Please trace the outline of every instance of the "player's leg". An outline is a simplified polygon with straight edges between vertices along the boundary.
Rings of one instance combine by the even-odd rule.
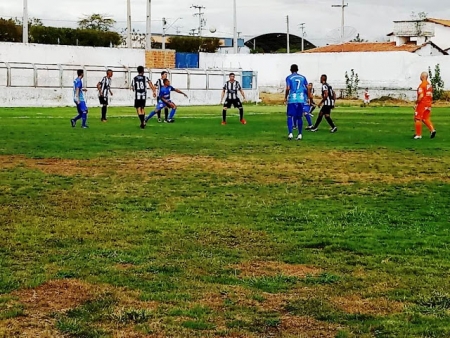
[[[288,104],[287,107],[287,121],[288,135],[288,139],[291,140],[293,139],[293,121],[296,115],[296,104]]]
[[[308,105],[305,105],[303,108],[303,114],[308,124],[308,125],[305,129],[305,130],[309,130],[312,129],[313,125],[312,120],[310,113],[312,106]]]
[[[176,121],[174,121],[174,117],[175,115],[177,110],[177,106],[172,102],[173,106],[171,111],[169,115],[169,120],[168,118],[169,123],[172,123]]]
[[[423,123],[426,125],[430,132],[430,136],[431,138],[435,138],[436,134],[436,131],[431,121],[431,111],[429,108],[424,112],[423,117]]]
[[[419,105],[419,106],[416,107],[415,115],[414,116],[415,128],[415,132],[414,139],[421,139],[422,137],[422,125],[424,110],[424,108]]]
[[[76,107],[78,115],[71,119],[71,123],[72,127],[76,127],[76,122],[83,117],[82,116],[83,113],[79,104],[76,104]]]
[[[81,118],[82,124],[82,128],[88,128],[87,124],[88,110],[86,103],[83,101],[84,102],[80,102],[80,110],[82,113]]]
[[[239,110],[240,119],[240,121],[242,124],[246,124],[246,120],[244,118],[244,109],[241,101],[238,97],[238,100],[237,98],[233,106]]]
[[[331,128],[331,132],[333,133],[337,131],[337,129],[332,119],[331,118],[331,114],[332,110],[331,107],[327,106],[326,109],[325,113],[324,115],[327,122],[329,124]]]
[[[161,110],[160,110],[158,111],[157,112],[157,116],[158,122],[162,122],[161,117]]]
[[[295,119],[297,124],[298,132],[297,140],[301,140],[302,139],[303,121],[304,108],[302,104],[300,104],[297,106]]]
[[[145,119],[146,124],[150,118],[151,119],[154,115],[158,114],[159,117],[160,115],[161,109],[165,107],[166,105],[162,102],[158,102],[154,110],[151,112],[149,114]]]
[[[323,106],[318,116],[314,125],[310,130],[314,132],[317,131],[319,126],[321,123],[323,119],[325,106]]]
[[[164,117],[164,122],[168,122],[169,111],[168,107],[165,107],[164,109],[164,113],[165,119]]]
[[[107,98],[106,98],[102,96],[99,99],[101,106],[102,104],[101,113],[101,121],[104,122],[107,120],[107,116],[106,118],[107,112],[107,107],[108,103]]]
[[[228,122],[226,122],[227,116],[227,111],[230,107],[231,109],[231,102],[229,100],[225,100],[223,107],[222,114],[222,125],[224,125]]]

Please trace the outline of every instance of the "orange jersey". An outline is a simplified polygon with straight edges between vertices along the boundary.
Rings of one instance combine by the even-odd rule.
[[[433,89],[431,84],[427,81],[423,81],[420,85],[417,91],[418,93],[418,97],[422,95],[423,95],[423,97],[419,103],[420,107],[421,106],[431,107],[433,98]]]

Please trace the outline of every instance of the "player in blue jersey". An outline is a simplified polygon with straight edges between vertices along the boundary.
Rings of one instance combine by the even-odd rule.
[[[174,117],[176,113],[177,107],[171,100],[170,96],[172,91],[174,91],[183,95],[187,98],[188,96],[183,92],[178,89],[176,89],[170,85],[170,79],[163,79],[163,85],[160,89],[158,97],[158,102],[154,111],[149,114],[145,120],[146,122],[155,115],[159,112],[166,107],[168,107],[172,109],[169,115],[168,123],[174,123]]]
[[[84,94],[87,90],[83,86],[82,80],[84,76],[84,71],[81,69],[76,71],[78,76],[74,81],[74,87],[73,85],[74,94],[74,100],[78,113],[78,115],[71,120],[71,126],[76,128],[76,123],[80,118],[82,121],[82,128],[88,128],[87,123],[86,125],[87,119],[88,110],[85,99]]]
[[[293,137],[294,120],[297,122],[298,132],[297,140],[302,140],[302,135],[304,106],[309,100],[311,95],[306,78],[298,73],[298,66],[294,64],[290,67],[291,74],[286,79],[285,104],[287,104],[287,113],[288,139],[292,141]]]

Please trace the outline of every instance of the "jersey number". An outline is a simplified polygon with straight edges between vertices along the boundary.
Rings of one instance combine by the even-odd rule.
[[[137,85],[138,89],[142,89],[141,90],[145,89],[145,83],[143,82],[137,82]]]
[[[296,88],[297,92],[300,88],[301,86],[301,80],[295,80],[295,81],[297,84],[297,90]]]

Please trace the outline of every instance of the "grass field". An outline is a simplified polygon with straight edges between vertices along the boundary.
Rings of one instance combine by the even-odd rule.
[[[69,121],[75,109],[0,109],[0,337],[406,337],[450,337],[450,119],[448,108],[435,109],[433,119],[439,134],[436,139],[413,140],[412,108],[339,108],[333,113],[340,132],[331,135],[325,122],[318,133],[305,133],[303,142],[287,141],[284,107],[246,106],[248,125],[240,125],[236,116],[230,116],[228,126],[220,126],[220,107],[180,108],[176,124],[159,124],[153,119],[146,130],[140,130],[132,108],[111,108],[108,124],[99,123],[99,109],[91,109],[89,130],[71,129]]]

